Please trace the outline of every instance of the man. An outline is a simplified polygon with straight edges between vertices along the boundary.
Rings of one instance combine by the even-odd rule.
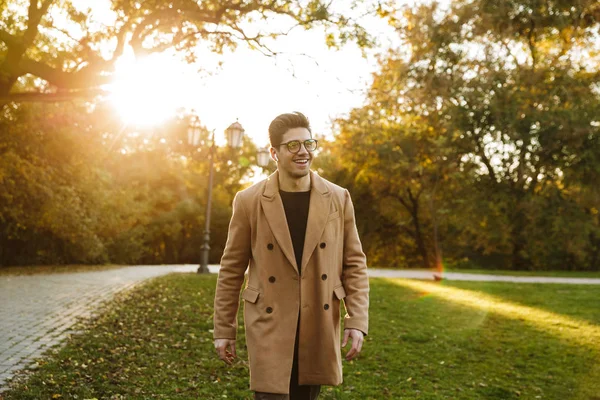
[[[348,191],[320,177],[310,170],[318,142],[312,138],[309,122],[303,114],[296,112],[277,116],[269,126],[270,152],[277,165],[277,171],[266,179],[237,194],[233,203],[233,211],[217,284],[214,306],[214,331],[215,347],[220,358],[230,365],[236,356],[235,345],[239,296],[245,272],[249,268],[247,284],[242,294],[244,301],[244,320],[250,366],[250,389],[255,392],[255,399],[313,400],[318,397],[321,385],[338,385],[342,383],[342,371],[340,341],[340,301],[344,298],[345,308],[343,348],[350,338],[352,346],[346,355],[346,360],[352,360],[360,353],[364,337],[368,332],[369,285],[366,262],[355,224],[354,210]]]

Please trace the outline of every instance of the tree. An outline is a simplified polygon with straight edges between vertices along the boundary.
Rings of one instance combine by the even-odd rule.
[[[62,264],[67,263],[194,263],[199,261],[206,203],[208,132],[204,129],[200,150],[187,145],[187,117],[176,117],[160,126],[143,130],[129,129],[118,131],[107,116],[113,110],[100,104],[92,111],[77,102],[59,103],[33,103],[11,108],[0,122],[0,265]],[[233,197],[241,187],[241,177],[247,175],[255,160],[256,148],[247,138],[241,150],[219,149],[215,161],[215,177],[211,245],[211,263],[218,260],[224,247]]]
[[[417,116],[405,114],[396,118],[387,118],[381,104],[374,104],[353,111],[348,118],[337,120],[339,131],[330,151],[342,160],[342,167],[353,180],[352,185],[365,187],[371,193],[367,205],[368,220],[379,222],[372,225],[372,229],[388,239],[385,246],[379,241],[378,245],[371,249],[372,253],[391,253],[390,238],[401,244],[400,235],[415,247],[422,267],[427,268],[438,266],[441,257],[438,236],[438,226],[445,210],[439,205],[440,195],[450,180],[450,176],[458,160],[452,159],[447,150],[443,137],[431,122]],[[412,252],[408,246],[401,246],[404,252]],[[382,84],[377,77],[375,85]],[[381,260],[392,261],[383,256]]]
[[[268,47],[271,40],[297,27],[307,29],[317,26],[324,27],[328,45],[335,46],[355,39],[360,46],[369,45],[371,40],[365,30],[356,21],[332,10],[331,3],[321,0],[272,0],[234,1],[212,0],[202,1],[188,0],[150,1],[115,0],[95,6],[111,4],[111,12],[107,14],[108,25],[93,20],[91,8],[83,9],[70,0],[31,0],[28,6],[7,1],[0,2],[0,13],[3,21],[0,25],[0,104],[12,101],[52,101],[92,96],[102,93],[102,85],[110,83],[115,69],[115,63],[127,47],[131,47],[137,57],[172,49],[182,54],[188,62],[196,62],[198,45],[202,44],[217,53],[244,43],[269,55],[276,54]],[[22,89],[25,82],[34,83],[38,90],[33,92]]]
[[[114,204],[121,197],[117,192],[113,198],[106,178],[96,165],[100,155],[96,150],[101,144],[100,139],[90,128],[89,121],[80,106],[65,104],[61,105],[41,105],[19,108],[0,121],[0,219],[0,264],[47,263],[77,262],[82,263],[107,261],[101,230],[115,224]]]
[[[403,17],[393,19],[403,41],[401,47],[383,56],[365,107],[354,111],[342,122],[338,140],[351,143],[344,151],[336,153],[347,168],[353,168],[357,177],[366,176],[376,198],[400,215],[408,211],[413,228],[427,226],[431,232],[435,232],[437,213],[419,214],[405,205],[417,204],[420,193],[427,193],[441,208],[447,217],[443,234],[449,239],[447,254],[456,259],[469,258],[488,263],[495,259],[497,266],[507,268],[598,268],[598,192],[589,185],[600,177],[599,121],[600,107],[598,58],[600,54],[595,34],[600,21],[600,7],[593,1],[568,2],[564,1],[543,2],[524,0],[502,2],[478,1],[453,1],[446,11],[436,3],[398,10]],[[415,238],[414,245],[425,261],[424,243],[434,244],[432,233],[429,240]],[[407,197],[397,205],[392,204],[386,196],[403,194]],[[406,143],[413,143],[414,157],[405,151]],[[441,194],[436,188],[436,181],[445,183]],[[552,231],[534,228],[541,226],[552,227]],[[435,167],[426,169],[428,158]],[[361,154],[351,154],[351,146]]]

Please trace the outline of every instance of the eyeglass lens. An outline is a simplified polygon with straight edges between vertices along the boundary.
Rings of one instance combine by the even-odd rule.
[[[310,139],[303,142],[301,142],[297,140],[291,141],[287,143],[287,147],[290,152],[295,153],[299,152],[300,150],[301,143],[304,143],[304,145],[307,151],[311,152],[315,150],[316,150],[317,145],[317,141],[313,139]]]

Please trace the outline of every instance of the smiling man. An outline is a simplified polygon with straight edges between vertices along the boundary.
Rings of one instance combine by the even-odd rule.
[[[302,113],[296,112],[277,116],[269,126],[270,151],[278,170],[266,179],[237,194],[233,203],[233,211],[217,284],[214,307],[214,343],[219,357],[230,365],[236,356],[235,349],[239,295],[248,268],[247,284],[242,293],[247,344],[250,366],[250,389],[255,392],[255,399],[313,400],[318,398],[321,385],[338,385],[342,383],[341,348],[350,340],[352,345],[344,357],[350,361],[360,353],[364,337],[368,332],[369,285],[366,262],[356,227],[353,205],[348,191],[320,177],[309,169],[318,143],[313,137],[308,119]],[[343,299],[346,311],[343,340],[340,344],[340,303]]]

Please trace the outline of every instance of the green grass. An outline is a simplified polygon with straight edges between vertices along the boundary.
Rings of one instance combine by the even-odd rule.
[[[495,399],[500,400],[523,399],[600,400],[600,286],[517,284],[494,282],[445,282],[441,285],[424,281],[393,279],[371,279],[371,329],[360,358],[344,365],[345,383],[337,388],[324,387],[320,399]],[[238,341],[238,361],[230,368],[216,358],[212,342],[212,304],[216,277],[193,274],[172,274],[154,279],[109,303],[98,317],[84,324],[82,333],[71,337],[62,349],[42,363],[38,369],[18,378],[4,399],[161,399],[250,399],[244,337],[241,329]]]

